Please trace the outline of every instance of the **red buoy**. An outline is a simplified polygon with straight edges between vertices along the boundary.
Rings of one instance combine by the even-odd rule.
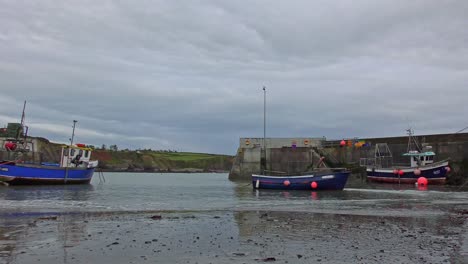
[[[448,166],[446,166],[445,169],[448,174],[451,170],[452,169]]]
[[[424,177],[419,177],[417,181],[419,187],[420,186],[427,186],[428,182],[428,180]]]
[[[399,172],[399,170],[395,169],[393,170],[393,174],[397,175]]]
[[[319,186],[318,185],[316,182],[312,182],[311,184],[311,188],[314,189],[315,189]]]
[[[14,151],[17,147],[16,143],[10,142],[6,142],[4,146],[7,151]]]
[[[282,183],[286,186],[289,186],[290,185],[290,181],[288,180],[286,180]]]
[[[414,174],[417,176],[421,175],[421,170],[418,168],[414,170]]]
[[[343,139],[340,143],[341,148],[342,147],[346,145],[346,141],[344,140]]]
[[[403,170],[399,170],[398,173],[401,177],[404,173],[404,171]]]

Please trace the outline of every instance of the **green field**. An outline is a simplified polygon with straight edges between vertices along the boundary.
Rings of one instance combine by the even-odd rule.
[[[187,169],[194,169],[206,171],[210,171],[214,170],[219,171],[229,171],[233,161],[233,156],[202,153],[184,152],[172,152],[150,151],[121,151],[95,150],[93,153],[93,158],[99,160],[100,165],[103,169],[116,170],[134,170],[161,171],[173,171]]]

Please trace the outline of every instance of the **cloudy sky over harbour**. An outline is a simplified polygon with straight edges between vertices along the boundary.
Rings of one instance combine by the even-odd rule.
[[[235,154],[240,137],[263,137],[263,86],[267,86],[267,137],[326,137],[330,139],[404,135],[406,127],[411,126],[417,134],[453,133],[467,126],[468,74],[468,1],[309,1],[275,1],[263,0],[241,1],[166,1],[144,0],[122,1],[60,1],[44,0],[38,1],[0,0],[0,126],[20,120],[23,100],[27,100],[26,119],[31,135],[45,137],[58,142],[66,142],[71,133],[72,120],[78,120],[76,135],[78,141],[89,144],[116,144],[121,148],[145,148]]]

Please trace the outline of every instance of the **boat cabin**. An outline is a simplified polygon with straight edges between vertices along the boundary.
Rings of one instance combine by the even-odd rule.
[[[428,165],[433,163],[435,154],[433,151],[426,151],[422,152],[416,151],[410,151],[407,153],[403,154],[403,156],[407,156],[410,157],[411,167],[418,167]]]
[[[87,147],[83,144],[77,144],[72,146],[62,146],[61,156],[60,167],[86,167],[88,168],[97,166],[97,161],[90,161],[92,149]]]

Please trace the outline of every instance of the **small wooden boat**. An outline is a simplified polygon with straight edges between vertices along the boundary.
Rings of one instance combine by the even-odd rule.
[[[323,190],[343,190],[350,174],[350,172],[346,170],[342,170],[340,171],[317,171],[306,175],[290,176],[256,175],[252,175],[252,184],[255,189],[268,189],[291,190],[310,190],[314,191]]]

